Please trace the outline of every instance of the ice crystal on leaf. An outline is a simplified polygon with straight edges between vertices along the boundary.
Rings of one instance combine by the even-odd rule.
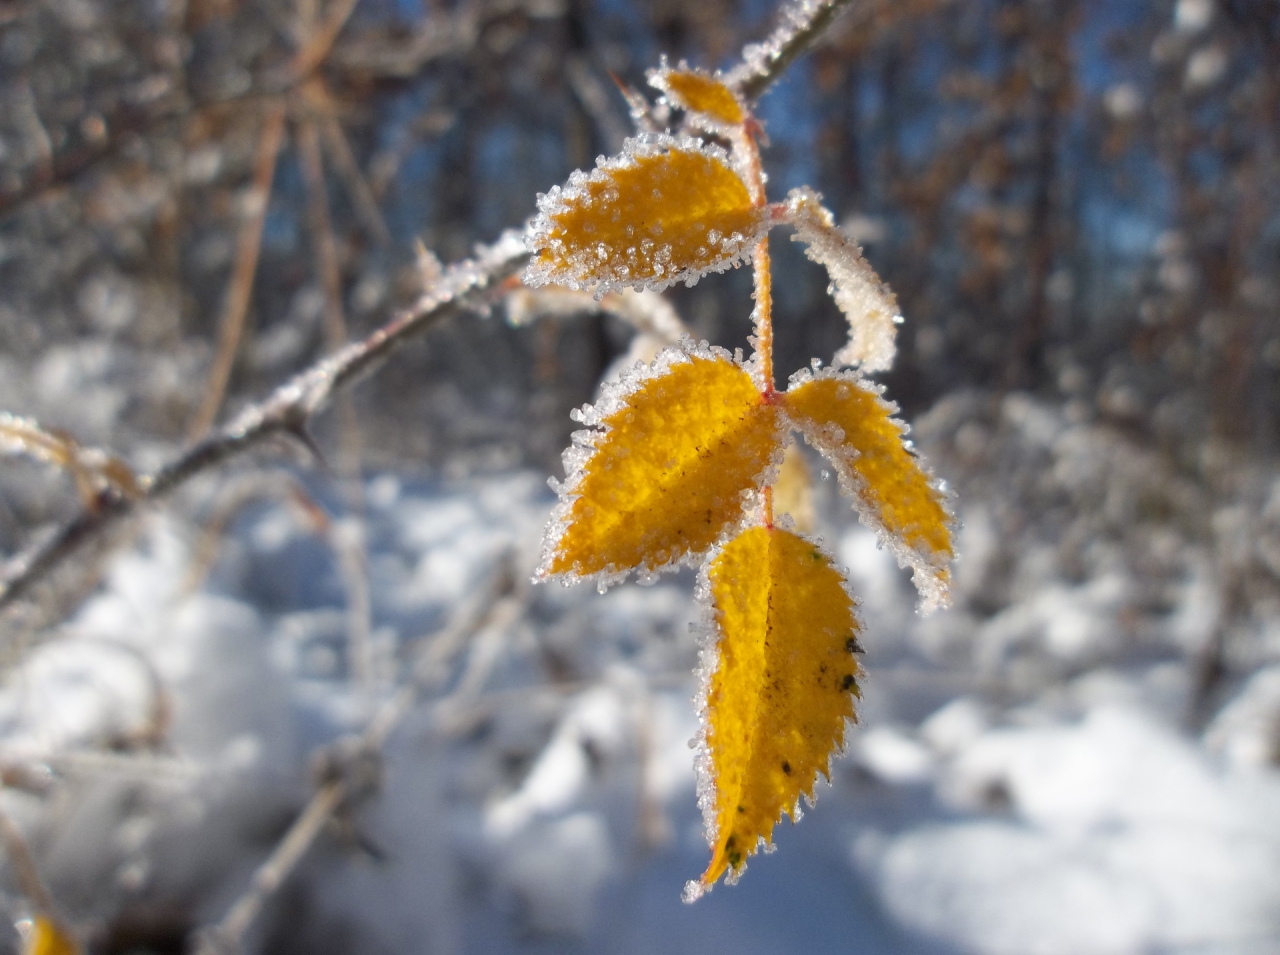
[[[852,497],[863,521],[874,529],[903,565],[911,567],[926,610],[948,603],[949,564],[954,555],[945,492],[932,480],[905,443],[906,426],[892,417],[897,408],[880,397],[881,389],[853,373],[826,369],[815,375],[806,370],[795,375],[785,398],[786,413],[805,438],[834,464],[844,491]]]
[[[745,121],[747,114],[742,102],[736,93],[727,86],[719,76],[691,69],[682,63],[679,68],[671,69],[664,66],[648,74],[650,84],[663,92],[671,103],[692,114],[698,120],[697,124],[716,132],[739,126]]]
[[[747,187],[725,151],[696,139],[653,134],[627,140],[619,157],[600,161],[590,176],[577,171],[564,188],[555,188],[539,198],[539,212],[527,240],[533,256],[524,280],[534,286],[555,283],[583,289],[597,288],[598,294],[627,287],[661,290],[680,280],[691,284],[710,271],[721,271],[737,263],[766,227],[767,217],[753,202]]]
[[[846,720],[854,719],[859,666],[854,656],[860,629],[853,599],[846,593],[844,576],[815,544],[798,535],[778,528],[752,527],[725,545],[712,559],[705,584],[713,606],[716,663],[707,688],[701,744],[705,748],[699,791],[713,856],[701,879],[686,887],[686,896],[699,896],[727,871],[736,879],[761,840],[768,845],[774,825],[785,812],[795,820],[801,795],[812,799],[819,774],[828,775],[830,755],[842,747]]]
[[[566,482],[560,487],[561,503],[548,531],[539,578],[558,577],[569,581],[592,576],[610,582],[634,569],[650,573],[704,552],[744,517],[745,493],[756,489],[781,453],[780,415],[777,406],[764,402],[750,373],[723,350],[694,345],[688,339],[663,351],[649,368],[607,389],[602,401],[579,416],[591,429],[575,433],[573,446],[565,455]]]
[[[837,364],[856,365],[866,372],[882,371],[891,367],[895,353],[896,325],[901,322],[896,296],[881,280],[863,256],[860,245],[836,226],[833,215],[822,205],[818,195],[804,186],[789,193],[787,206],[790,220],[797,231],[792,240],[804,242],[806,257],[825,266],[832,280],[831,292],[836,303],[850,323],[850,341],[834,356]]]
[[[793,40],[835,13],[832,3],[808,0],[793,7],[786,25],[727,77],[664,64],[649,79],[666,97],[655,111],[633,98],[633,115],[647,124],[673,106],[686,112],[688,126],[721,136],[731,153],[696,139],[649,133],[628,141],[622,153],[539,198],[539,214],[526,238],[532,256],[525,282],[607,292],[630,286],[656,290],[726,268],[750,253],[755,274],[754,355],[747,361],[685,338],[603,388],[601,401],[576,413],[583,425],[564,456],[566,478],[545,539],[538,579],[595,580],[602,588],[635,570],[646,576],[709,553],[699,588],[709,603],[711,644],[703,650],[699,790],[712,856],[704,875],[686,886],[686,901],[700,897],[723,875],[733,882],[785,813],[797,821],[801,795],[811,800],[817,779],[843,745],[846,722],[855,716],[860,625],[843,574],[815,544],[794,531],[811,526],[812,508],[803,458],[786,431],[793,428],[832,463],[860,515],[913,573],[925,611],[946,603],[953,544],[945,491],[921,466],[881,389],[860,376],[892,365],[898,302],[811,189],[796,189],[783,204],[769,205],[749,97],[794,50]],[[835,359],[858,370],[801,372],[781,394],[774,387],[768,227],[789,222],[810,257],[828,269],[832,295],[850,322],[850,342]]]

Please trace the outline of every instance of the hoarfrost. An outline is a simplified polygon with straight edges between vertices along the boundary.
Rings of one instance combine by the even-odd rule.
[[[867,484],[852,465],[861,455],[857,449],[845,443],[843,432],[837,426],[822,427],[807,419],[793,419],[792,426],[802,433],[806,441],[834,464],[842,493],[851,499],[862,523],[876,533],[878,542],[892,553],[900,566],[913,570],[913,581],[920,595],[920,611],[925,614],[949,604],[948,577],[939,574],[949,562],[945,555],[910,547],[899,536],[888,529],[875,508],[865,502]],[[884,387],[867,381],[854,371],[825,368],[815,372],[803,368],[790,377],[791,389],[815,379],[834,379],[848,382],[851,387],[869,389],[882,396]],[[941,496],[943,506],[949,516],[954,514],[954,493],[925,466],[909,442],[903,441],[905,446],[926,478],[930,487]],[[898,411],[897,405],[879,397],[880,406],[891,416]],[[958,528],[953,517],[947,522],[951,540],[955,539]]]
[[[687,334],[676,343],[662,350],[649,365],[638,364],[623,370],[616,380],[601,385],[599,400],[573,412],[574,420],[592,429],[574,432],[572,444],[562,454],[565,481],[550,485],[560,498],[550,515],[542,546],[540,561],[534,576],[536,582],[556,580],[567,586],[586,581],[594,581],[600,594],[627,578],[632,569],[611,567],[597,573],[583,576],[570,572],[554,574],[549,571],[562,541],[569,528],[573,507],[599,444],[608,433],[604,422],[627,407],[629,398],[651,381],[669,373],[675,366],[695,358],[734,363],[750,374],[754,382],[759,380],[758,361],[742,363],[725,349],[703,341],[695,343]],[[651,582],[658,574],[700,564],[706,554],[690,552],[653,565],[643,564],[634,568],[642,582]],[[781,465],[785,441],[779,432],[776,449],[757,479],[757,487]],[[719,545],[741,531],[741,524],[730,524],[720,536]]]
[[[741,170],[726,150],[693,137],[645,132],[624,142],[622,152],[611,158],[598,157],[596,167],[589,175],[576,170],[564,187],[555,187],[538,197],[538,214],[525,235],[526,248],[536,256],[524,272],[524,282],[534,288],[554,283],[575,290],[593,291],[597,301],[609,293],[628,289],[660,292],[680,281],[691,287],[705,274],[736,268],[749,259],[752,245],[768,229],[767,217],[757,215],[750,228],[723,236],[711,227],[698,250],[703,262],[673,262],[674,241],[694,242],[692,236],[705,227],[702,222],[682,223],[680,231],[660,222],[651,227],[651,235],[671,240],[660,243],[646,240],[640,244],[584,244],[576,253],[554,220],[576,208],[598,207],[599,214],[618,224],[624,212],[628,217],[639,214],[640,210],[623,207],[615,173],[636,170],[639,163],[674,151],[701,156],[743,178]],[[549,260],[540,261],[537,253],[550,251]]]
[[[789,192],[786,215],[797,232],[791,240],[804,242],[806,257],[825,266],[832,280],[829,292],[850,323],[850,341],[834,357],[834,363],[860,367],[863,372],[883,371],[891,367],[895,354],[896,325],[902,321],[896,297],[887,284],[883,283],[863,255],[861,247],[835,224],[833,214],[821,205],[821,197],[806,186]]]
[[[733,139],[748,113],[739,95],[732,90],[726,77],[718,71],[710,73],[692,68],[684,60],[674,69],[669,66],[667,58],[663,56],[657,69],[650,70],[646,75],[650,85],[663,92],[662,106],[675,106],[688,112],[688,124],[696,129]]]

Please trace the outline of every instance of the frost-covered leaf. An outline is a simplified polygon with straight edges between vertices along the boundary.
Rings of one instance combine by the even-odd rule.
[[[673,69],[664,67],[650,72],[649,81],[654,87],[663,91],[671,103],[708,121],[713,131],[741,125],[748,118],[741,99],[716,75],[692,69],[682,64],[679,68]]]
[[[682,279],[689,285],[710,271],[722,271],[741,262],[766,226],[765,212],[753,205],[750,193],[723,150],[691,138],[651,135],[628,140],[619,156],[599,162],[591,175],[576,171],[563,189],[556,187],[539,198],[539,212],[527,240],[533,258],[524,275],[529,285],[561,284],[576,289],[597,287],[597,294],[630,286],[661,290]]]
[[[914,581],[921,595],[925,611],[948,603],[949,565],[953,557],[951,517],[946,507],[946,493],[926,472],[905,441],[906,426],[892,417],[897,408],[880,397],[880,389],[852,372],[827,369],[814,375],[806,370],[794,376],[783,402],[788,415],[809,442],[834,464],[843,490],[852,497],[864,523],[875,529],[903,566],[912,566]]]
[[[579,416],[591,428],[574,434],[574,445],[565,454],[566,481],[560,489],[561,501],[549,527],[539,577],[562,577],[566,582],[596,575],[603,585],[633,569],[651,572],[705,551],[743,517],[747,495],[761,484],[781,450],[781,413],[763,400],[752,375],[723,350],[696,345],[687,339],[662,351],[652,365],[607,388],[601,402]]]
[[[810,472],[799,445],[791,442],[787,448],[773,488],[773,502],[774,512],[779,515],[788,515],[794,522],[797,529],[806,533],[811,532],[814,526],[815,518]]]
[[[701,745],[699,795],[713,856],[701,879],[686,886],[686,901],[698,898],[728,869],[730,881],[735,880],[762,839],[768,845],[774,825],[785,811],[796,821],[802,794],[812,800],[819,773],[829,775],[829,757],[843,745],[846,720],[855,718],[859,621],[842,575],[817,546],[802,537],[778,528],[752,527],[725,545],[711,562],[705,584],[713,605],[717,637],[715,667],[708,680]]]
[[[896,326],[901,320],[896,297],[887,284],[883,283],[863,255],[860,246],[837,226],[831,213],[821,205],[820,197],[806,186],[788,194],[788,217],[796,231],[792,241],[805,242],[805,255],[826,268],[832,281],[830,292],[850,323],[850,341],[835,356],[834,363],[859,367],[865,372],[883,371],[891,367],[895,352]]]
[[[79,944],[60,926],[51,918],[41,915],[33,919],[23,941],[23,955],[79,955],[81,950]]]

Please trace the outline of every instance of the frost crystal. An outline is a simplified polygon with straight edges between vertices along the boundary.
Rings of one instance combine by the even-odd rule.
[[[574,420],[587,427],[573,434],[571,446],[562,454],[566,480],[553,488],[561,496],[547,529],[537,580],[560,580],[567,584],[589,579],[606,588],[636,570],[642,579],[698,560],[703,552],[737,531],[746,502],[738,497],[738,480],[754,489],[780,464],[783,444],[780,415],[758,402],[751,373],[724,350],[685,338],[660,352],[650,366],[639,365],[625,371],[617,381],[603,385],[600,400],[573,413]],[[636,402],[636,397],[659,380],[712,363],[719,369],[714,377],[698,371],[698,388],[720,382],[722,388],[710,393],[695,389],[696,403],[680,413],[706,414],[716,420],[717,394],[738,402],[744,389],[751,398],[752,416],[746,430],[733,431],[726,454],[698,487],[689,484],[675,498],[663,497],[676,490],[686,471],[673,471],[671,462],[663,461],[643,493],[657,493],[653,506],[666,509],[665,518],[676,521],[670,540],[661,523],[643,528],[623,524],[588,548],[591,552],[570,558],[566,545],[582,549],[584,529],[609,514],[624,513],[634,502],[631,495],[649,463],[644,450],[620,448],[617,442],[633,428],[652,426],[656,409]],[[716,526],[702,527],[702,505],[718,515]],[[698,527],[684,522],[687,516],[679,508],[697,507]],[[688,455],[698,444],[694,441],[675,453]],[[662,414],[675,416],[680,409],[672,405]],[[729,416],[734,428],[741,428],[743,420]],[[629,471],[633,461],[643,468],[640,472]],[[614,483],[625,482],[626,494]],[[620,547],[630,556],[622,561]]]
[[[719,72],[712,74],[691,68],[683,61],[676,69],[669,68],[664,56],[659,68],[648,73],[649,84],[665,93],[666,102],[687,111],[692,125],[708,132],[730,136],[738,129],[747,117],[747,111],[740,98],[728,85]]]
[[[785,7],[782,13],[782,21],[763,43],[747,45],[743,50],[742,61],[724,78],[730,87],[739,88],[755,78],[769,76],[785,51],[793,45],[800,34],[809,31],[816,17],[832,5],[832,0],[800,0]]]
[[[788,218],[796,230],[793,240],[806,243],[805,253],[808,258],[825,266],[832,280],[831,294],[850,323],[850,342],[833,358],[836,364],[858,366],[865,372],[883,371],[891,367],[895,352],[896,325],[902,321],[895,294],[880,279],[863,255],[860,246],[835,225],[832,214],[821,205],[820,196],[806,186],[789,192],[787,206]]]
[[[729,155],[722,149],[695,138],[648,133],[626,141],[619,156],[599,159],[592,173],[574,172],[565,188],[557,187],[539,197],[539,212],[525,239],[533,258],[523,277],[530,286],[557,284],[576,289],[594,289],[597,297],[627,288],[661,291],[679,281],[691,285],[708,272],[722,272],[745,261],[756,239],[768,228],[767,217],[753,204],[747,188]]]
[[[895,513],[894,505],[886,506],[885,493],[900,493],[906,482],[918,481],[937,502],[939,526],[948,541],[954,540],[957,529],[952,514],[953,494],[925,466],[905,439],[906,426],[891,417],[898,410],[896,405],[882,399],[883,387],[862,379],[856,372],[828,369],[813,372],[804,368],[791,377],[790,395],[808,382],[831,380],[870,394],[890,423],[899,430],[899,441],[907,454],[912,474],[894,474],[895,465],[875,464],[874,459],[884,453],[884,449],[873,448],[857,438],[847,441],[844,431],[834,423],[823,425],[789,411],[794,425],[803,435],[806,441],[834,464],[842,493],[852,499],[861,521],[876,533],[879,545],[888,548],[901,567],[912,569],[914,583],[921,597],[920,610],[925,614],[950,603],[948,566],[953,556],[950,544],[945,547],[930,546],[930,537],[915,526],[893,526],[904,515]],[[863,458],[872,458],[874,471],[887,488],[872,488],[858,463]],[[898,508],[903,508],[906,502],[898,501]]]

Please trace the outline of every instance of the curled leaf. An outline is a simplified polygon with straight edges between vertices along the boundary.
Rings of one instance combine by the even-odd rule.
[[[883,283],[863,255],[861,247],[837,226],[830,211],[821,205],[820,197],[806,186],[789,192],[787,206],[788,216],[796,231],[792,241],[804,241],[806,257],[825,266],[832,280],[831,293],[850,325],[850,341],[834,356],[837,364],[857,366],[865,372],[886,371],[892,364],[895,353],[896,326],[901,320],[896,297],[887,284]]]
[[[712,850],[712,861],[699,880],[686,885],[686,902],[697,898],[728,870],[733,882],[761,841],[768,845],[774,825],[785,812],[796,821],[800,796],[812,799],[819,774],[829,775],[830,756],[842,747],[846,721],[854,718],[860,668],[853,654],[859,651],[859,623],[842,575],[817,546],[802,537],[778,528],[752,527],[725,545],[711,562],[706,583],[715,613],[717,658],[707,686],[699,794]]]
[[[833,463],[845,493],[853,497],[862,521],[874,529],[903,566],[910,566],[926,611],[948,603],[949,565],[954,555],[945,491],[931,479],[905,441],[906,426],[892,417],[897,408],[880,397],[880,389],[851,372],[826,369],[814,375],[806,370],[794,376],[783,401],[787,414],[809,442]]]
[[[677,106],[710,121],[710,126],[715,130],[741,125],[748,118],[741,99],[717,76],[682,65],[675,69],[664,67],[649,73],[650,84],[665,93],[668,100]]]
[[[539,198],[539,212],[527,240],[533,257],[524,277],[529,285],[562,284],[578,290],[597,287],[597,294],[628,287],[661,290],[682,279],[690,285],[703,275],[739,264],[767,225],[764,211],[754,206],[749,191],[723,150],[691,138],[649,135],[627,140],[620,156],[599,161],[591,175],[576,171],[565,188],[556,187]]]
[[[565,454],[566,482],[559,489],[561,501],[549,526],[539,578],[556,577],[569,581],[597,575],[603,585],[635,569],[649,573],[708,550],[728,528],[742,521],[748,493],[759,487],[781,449],[781,417],[775,405],[764,402],[750,373],[723,350],[697,346],[687,339],[662,351],[651,366],[608,388],[600,404],[578,415],[589,428],[574,435],[574,445]]]

